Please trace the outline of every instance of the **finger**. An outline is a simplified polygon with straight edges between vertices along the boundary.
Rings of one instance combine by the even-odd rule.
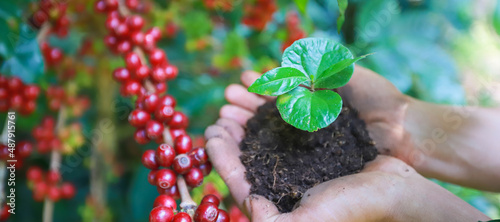
[[[245,132],[243,128],[238,123],[233,120],[224,118],[222,118],[217,120],[216,125],[218,125],[224,128],[232,137],[235,141],[239,144],[244,137],[245,136]]]
[[[259,195],[250,195],[245,199],[244,204],[245,207],[253,222],[254,221],[264,222],[269,221],[276,221],[277,218],[280,214],[276,206],[271,202],[265,198]]]
[[[234,120],[235,121],[242,126],[245,126],[249,118],[250,119],[255,114],[251,112],[238,106],[232,105],[225,105],[221,108],[220,113],[220,117]]]
[[[252,112],[256,112],[258,107],[264,104],[266,101],[265,99],[253,93],[248,92],[246,88],[241,85],[233,84],[229,86],[228,86],[225,91],[225,96],[228,102],[246,109]]]
[[[393,157],[382,155],[378,155],[376,159],[367,163],[362,171],[363,172],[369,172],[380,171],[384,172],[397,174],[401,176],[406,177],[416,173],[416,171],[410,166],[401,160],[398,159]]]
[[[241,76],[241,80],[242,82],[245,87],[249,87],[254,82],[261,76],[261,74],[254,71],[253,71],[247,70],[249,71],[244,71]]]
[[[254,71],[244,71],[241,76],[241,80],[244,86],[248,88],[251,85],[261,76],[261,74]],[[275,97],[267,96],[259,96],[262,98],[266,100],[267,101],[271,101],[276,98]]]
[[[214,138],[219,138],[223,140],[227,143],[231,145],[235,145],[237,146],[238,144],[230,134],[227,130],[224,129],[224,127],[217,125],[210,125],[205,131],[205,138],[208,140]],[[240,153],[241,152],[237,152],[239,153],[236,153],[239,157]],[[240,151],[238,147],[237,151]]]
[[[238,147],[233,143],[228,142],[218,137],[213,137],[207,141],[206,146],[207,151],[210,158],[214,167],[224,181],[228,187],[232,195],[238,204],[242,207],[244,199],[249,195],[250,188],[250,184],[245,180],[245,168],[240,161],[239,156],[240,151]]]

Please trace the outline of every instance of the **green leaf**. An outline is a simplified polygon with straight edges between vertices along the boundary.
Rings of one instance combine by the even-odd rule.
[[[500,35],[500,1],[497,1],[495,8],[495,10],[493,14],[493,26],[497,34]]]
[[[302,14],[305,14],[306,12],[306,5],[307,7],[308,0],[294,0],[295,3],[297,7]]]
[[[281,95],[288,92],[292,90],[300,85],[310,81],[309,77],[300,71],[294,68],[286,67],[280,67],[271,70],[265,73],[252,84],[248,89],[248,91],[262,95],[276,96]]]
[[[25,23],[21,28],[20,36],[15,48],[13,56],[7,59],[1,67],[0,72],[6,74],[15,75],[21,78],[24,82],[29,83],[33,83],[37,77],[43,74],[44,70],[44,63],[36,37],[36,33],[31,30]]]
[[[318,69],[322,58],[324,54],[332,52],[332,63],[338,62],[344,59],[351,59],[353,57],[349,50],[341,44],[329,39],[323,38],[305,38],[296,41],[284,51],[282,59],[282,67],[293,67],[308,75],[311,80],[317,79],[318,75]]]
[[[342,99],[337,93],[329,90],[321,90],[312,92],[304,87],[299,87],[285,94],[278,96],[277,105],[279,111],[282,117],[286,122],[299,129],[311,132],[313,132],[317,130],[328,126],[337,118],[341,111],[342,107]]]
[[[369,55],[365,55],[351,59],[345,59],[338,62],[334,63],[336,57],[335,52],[331,52],[323,55],[318,72],[319,74],[317,79],[313,82],[314,88],[325,88],[332,89],[340,87],[345,85],[350,79],[353,73],[354,63],[361,59],[362,59]],[[343,72],[343,70],[347,70]]]
[[[348,0],[337,0],[339,9],[339,16],[337,20],[337,30],[339,34],[341,29],[341,28],[345,20],[345,11],[347,8],[348,4]]]

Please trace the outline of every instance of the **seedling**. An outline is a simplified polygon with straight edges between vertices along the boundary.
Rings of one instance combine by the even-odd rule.
[[[286,122],[299,129],[311,132],[326,127],[336,120],[342,109],[342,98],[333,90],[347,84],[353,74],[355,62],[367,56],[367,55],[354,58],[348,49],[339,43],[329,39],[319,38],[305,38],[295,42],[284,51],[282,58],[282,66],[271,70],[265,73],[248,88],[248,91],[262,95],[277,96],[277,107],[282,117]]]

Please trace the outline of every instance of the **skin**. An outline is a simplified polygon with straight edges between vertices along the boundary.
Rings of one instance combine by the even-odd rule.
[[[465,145],[460,152],[471,152],[458,155],[451,145],[447,145],[441,139],[432,152],[418,152],[420,147],[417,142],[428,136],[428,130],[441,126],[448,134],[447,128],[440,124],[446,124],[435,119],[441,116],[434,113],[445,107],[419,102],[403,95],[390,83],[376,74],[364,68],[357,66],[351,81],[338,91],[345,101],[351,101],[353,106],[359,111],[360,116],[366,123],[371,136],[376,142],[380,152],[394,157],[381,155],[375,160],[369,163],[361,173],[340,178],[323,183],[308,190],[295,210],[290,213],[280,214],[272,203],[260,196],[249,195],[250,185],[244,178],[245,169],[239,160],[240,152],[238,145],[244,136],[244,128],[247,120],[253,116],[259,106],[272,99],[247,92],[246,88],[261,75],[254,72],[244,72],[241,78],[244,85],[230,85],[226,90],[226,99],[231,103],[220,110],[220,119],[206,130],[207,150],[216,169],[228,186],[235,200],[246,209],[253,221],[396,221],[468,221],[489,220],[486,216],[446,190],[421,176],[417,171],[424,174],[474,187],[489,188],[499,188],[482,182],[468,182],[466,177],[471,175],[460,170],[471,165],[457,166],[467,155],[490,155],[484,151],[467,150]],[[446,141],[472,141],[464,144],[474,144],[487,150],[495,151],[499,147],[484,141],[486,136],[474,138],[474,133],[449,134]],[[494,169],[488,168],[499,164],[494,162],[477,164],[469,171],[488,170],[482,175],[488,175],[491,182]],[[495,131],[487,127],[497,127],[491,124],[486,124],[487,130]],[[430,115],[434,118],[426,119],[423,115]],[[478,125],[476,130],[485,130]],[[448,155],[463,156],[463,158],[454,157]],[[447,163],[446,167],[438,163]],[[488,112],[490,116],[496,112]]]

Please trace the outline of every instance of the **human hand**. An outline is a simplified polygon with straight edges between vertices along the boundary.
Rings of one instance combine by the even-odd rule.
[[[358,112],[360,118],[365,121],[371,138],[376,142],[376,146],[380,153],[393,156],[403,160],[411,164],[410,158],[413,149],[413,145],[410,141],[410,137],[404,126],[405,115],[409,100],[409,98],[398,91],[396,87],[387,80],[375,73],[360,66],[356,66],[353,76],[347,85],[339,89],[339,92],[342,97],[344,102],[348,101]],[[247,87],[251,85],[256,79],[260,77],[260,74],[252,71],[247,71],[242,74],[241,79],[244,86],[236,84],[228,86],[225,93],[226,98],[231,104],[223,106],[220,112],[221,118],[233,119],[241,125],[245,125],[248,119],[252,117],[256,111],[258,107],[276,97],[271,97],[261,96],[247,91]]]
[[[208,140],[206,145],[208,153],[214,166],[225,182],[237,203],[244,207],[253,220],[261,222],[270,221],[416,221],[476,221],[481,219],[488,220],[486,216],[443,188],[419,175],[415,170],[400,160],[390,157],[380,155],[373,161],[368,163],[360,173],[339,178],[322,183],[308,190],[304,195],[297,208],[290,213],[280,214],[273,203],[261,196],[250,195],[250,185],[245,179],[245,168],[239,160],[240,152],[238,145],[244,135],[243,125],[238,123],[235,119],[222,119],[218,120],[216,124],[207,128],[205,135]]]

